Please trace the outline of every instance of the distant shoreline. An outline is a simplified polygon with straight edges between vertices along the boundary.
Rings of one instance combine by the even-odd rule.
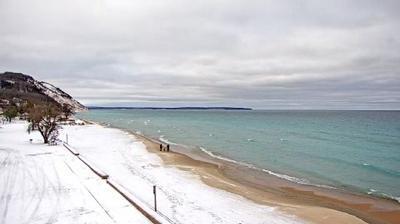
[[[92,110],[101,109],[132,109],[151,110],[253,110],[252,108],[238,107],[109,107],[89,106],[88,109],[94,109]]]
[[[119,107],[119,106],[114,107],[100,106],[87,106],[88,109],[94,110],[121,109],[126,109],[149,110],[228,110],[251,111],[328,111],[326,112],[335,111],[346,111],[369,112],[374,111],[381,112],[400,112],[400,110],[398,109],[380,109],[382,110],[376,109],[263,109],[244,107],[135,107],[123,106]]]

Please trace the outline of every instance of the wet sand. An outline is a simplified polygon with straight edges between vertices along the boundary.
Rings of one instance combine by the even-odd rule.
[[[295,215],[309,222],[314,223],[336,224],[341,223],[375,223],[379,224],[388,223],[400,223],[400,204],[392,200],[347,192],[335,189],[325,189],[318,187],[298,184],[258,171],[227,162],[207,157],[203,155],[189,154],[174,151],[177,147],[171,146],[171,152],[159,152],[159,146],[160,142],[138,134],[131,133],[137,138],[145,144],[148,151],[159,155],[167,166],[173,166],[183,170],[189,171],[199,176],[203,182],[210,186],[225,190],[242,196],[257,203],[274,206],[287,213]]]

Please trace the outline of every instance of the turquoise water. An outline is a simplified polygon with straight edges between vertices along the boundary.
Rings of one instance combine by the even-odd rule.
[[[185,145],[194,150],[203,150],[216,156],[234,160],[243,163],[251,165],[290,180],[306,184],[322,185],[399,199],[400,195],[400,111],[394,111],[245,111],[202,111],[180,110],[92,110],[78,115],[82,118],[109,124],[118,127],[140,132],[148,136],[161,139],[166,141]]]

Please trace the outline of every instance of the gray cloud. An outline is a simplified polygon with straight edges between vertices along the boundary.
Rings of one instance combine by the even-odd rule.
[[[247,106],[259,108],[292,109],[400,109],[400,14],[400,3],[396,1],[256,1],[185,1],[181,0],[163,1],[100,0],[96,1],[10,0],[0,0],[0,70],[24,72],[57,85],[88,105],[178,106],[200,105]]]

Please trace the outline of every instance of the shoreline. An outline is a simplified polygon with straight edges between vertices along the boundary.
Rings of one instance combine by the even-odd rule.
[[[209,186],[227,191],[244,197],[256,203],[266,205],[278,207],[282,211],[314,223],[397,223],[400,218],[400,207],[398,203],[393,200],[381,198],[333,189],[324,189],[315,186],[298,184],[263,172],[240,166],[231,162],[211,157],[210,155],[203,155],[199,152],[194,154],[187,152],[176,151],[176,146],[171,146],[171,152],[159,152],[159,144],[163,142],[132,131],[112,126],[107,127],[119,129],[129,133],[144,144],[148,152],[158,155],[163,161],[166,166],[171,166],[194,174],[200,177],[201,181]],[[104,126],[95,122],[89,121],[85,121],[89,123]]]

